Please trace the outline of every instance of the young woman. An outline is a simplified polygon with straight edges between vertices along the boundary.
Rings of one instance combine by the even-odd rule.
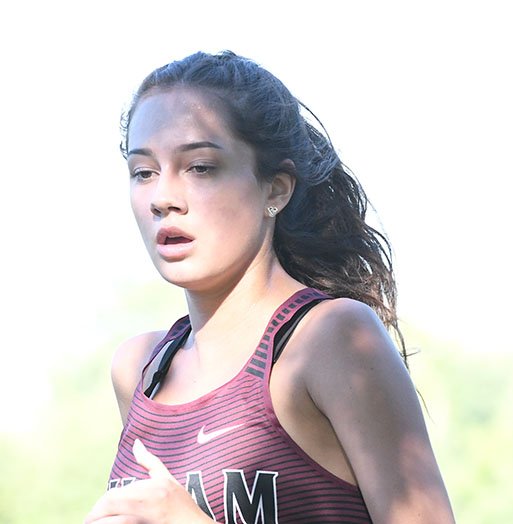
[[[308,110],[276,78],[253,62],[227,51],[218,55],[199,53],[157,69],[143,81],[125,118],[123,147],[130,173],[132,208],[151,258],[163,278],[185,290],[189,313],[166,332],[141,334],[122,345],[115,356],[111,373],[124,425],[108,489],[86,518],[85,523],[196,524],[211,522],[270,524],[303,523],[443,524],[454,522],[444,485],[432,451],[417,398],[405,364],[388,335],[387,328],[397,328],[394,279],[386,240],[365,223],[367,198],[356,181],[344,167],[325,134],[304,117]]]

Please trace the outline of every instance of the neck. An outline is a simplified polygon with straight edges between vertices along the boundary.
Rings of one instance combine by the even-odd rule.
[[[258,330],[280,304],[289,296],[304,286],[287,274],[275,258],[267,267],[245,273],[243,277],[236,282],[213,289],[201,291],[186,290],[186,296],[194,340],[194,344],[198,349],[208,340],[208,347],[214,347],[218,345],[217,341],[221,342],[226,340],[226,333],[230,333],[234,336],[243,336],[253,328]]]

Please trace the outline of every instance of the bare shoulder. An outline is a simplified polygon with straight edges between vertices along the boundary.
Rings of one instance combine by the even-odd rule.
[[[301,335],[310,346],[314,342],[321,355],[330,359],[343,360],[345,365],[363,366],[378,359],[390,359],[396,364],[404,368],[402,359],[387,330],[373,309],[361,302],[351,299],[341,298],[324,301],[312,310],[309,320],[305,325]]]
[[[417,397],[408,372],[399,352],[383,323],[370,307],[358,301],[342,298],[323,302],[312,310],[312,314],[301,333],[301,348],[305,356],[305,384],[310,394],[320,409],[327,414],[334,409],[347,406],[346,413],[350,413],[358,404],[364,413],[370,413],[366,403],[374,404],[374,396],[382,396],[388,391],[392,397],[401,398],[406,391],[412,398]],[[358,414],[359,421],[364,419]]]
[[[140,379],[142,371],[150,356],[153,349],[165,335],[166,331],[154,331],[141,334],[124,341],[115,352],[113,357],[111,369],[111,376],[123,423],[125,423],[127,413],[136,387]]]
[[[312,315],[302,331],[301,346],[305,355],[304,362],[305,385],[312,398],[321,411],[330,418],[334,417],[339,421],[344,440],[359,438],[354,431],[358,427],[365,432],[374,424],[379,413],[375,410],[408,412],[412,410],[418,413],[417,396],[409,374],[398,350],[383,323],[370,307],[358,301],[343,298],[323,302],[312,310]],[[340,412],[344,412],[344,421],[340,420]],[[403,403],[408,398],[408,407]],[[421,417],[413,417],[420,422]]]
[[[305,387],[316,406],[329,420],[350,462],[374,521],[382,523],[452,523],[453,519],[446,491],[432,450],[415,388],[398,350],[385,327],[371,308],[357,301],[346,299],[337,299],[321,303],[314,309],[301,330],[298,350],[304,355],[303,371]]]
[[[322,302],[312,309],[291,339],[291,348],[295,354],[295,362],[298,363],[304,386],[319,409],[329,418],[330,412],[334,410],[338,412],[347,405],[348,413],[356,406],[355,401],[363,403],[377,392],[382,393],[387,389],[394,388],[405,390],[415,399],[416,394],[404,362],[388,331],[374,311],[367,305],[352,299],[340,298]],[[362,410],[368,412],[365,405],[361,405]]]

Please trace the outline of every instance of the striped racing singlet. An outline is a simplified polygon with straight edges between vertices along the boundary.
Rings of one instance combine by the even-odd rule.
[[[158,456],[180,483],[186,487],[200,507],[215,521],[230,524],[263,524],[336,523],[369,524],[371,520],[359,489],[336,477],[314,461],[293,441],[280,424],[273,410],[269,388],[276,334],[282,335],[304,306],[329,297],[310,287],[294,294],[277,309],[271,318],[257,348],[241,371],[230,381],[194,401],[178,405],[166,405],[151,400],[142,390],[142,379],[138,384],[120,440],[117,455],[110,475],[109,488],[115,488],[149,476],[134,458],[131,447],[138,437],[152,453]],[[177,322],[154,350],[150,362],[172,342],[183,336],[190,328],[187,316]]]

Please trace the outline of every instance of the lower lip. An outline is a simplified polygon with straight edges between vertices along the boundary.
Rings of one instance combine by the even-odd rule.
[[[186,241],[168,244],[157,244],[156,248],[157,252],[163,259],[168,260],[178,260],[182,259],[189,253],[192,248],[193,242],[191,239],[190,241]]]

